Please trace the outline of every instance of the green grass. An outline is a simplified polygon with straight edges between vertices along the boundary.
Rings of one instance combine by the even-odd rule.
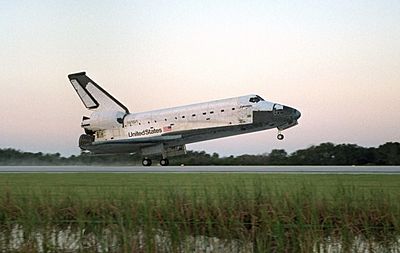
[[[307,174],[248,174],[210,173],[196,173],[192,174],[188,173],[149,173],[135,174],[123,173],[119,174],[107,173],[67,173],[55,174],[33,173],[28,173],[24,174],[2,174],[0,177],[0,188],[7,189],[15,193],[21,193],[28,194],[46,191],[50,191],[54,194],[64,194],[71,191],[84,197],[96,197],[99,191],[111,193],[120,193],[145,192],[157,195],[171,189],[186,192],[201,191],[206,188],[211,193],[217,193],[223,187],[244,187],[242,191],[249,192],[255,191],[255,186],[260,184],[278,191],[290,193],[300,189],[306,185],[311,186],[321,194],[331,193],[337,190],[338,186],[343,187],[357,188],[358,191],[364,192],[383,191],[387,193],[398,195],[400,187],[400,175],[375,175],[371,174],[351,175]]]
[[[18,224],[24,232],[23,246],[16,251],[37,250],[39,246],[51,251],[60,251],[51,239],[44,240],[44,246],[40,246],[35,237],[39,231],[50,239],[53,231],[69,229],[80,234],[79,246],[87,251],[98,251],[99,247],[120,252],[155,252],[159,251],[178,252],[190,251],[191,246],[187,238],[199,236],[216,237],[230,242],[235,241],[250,245],[254,252],[279,251],[309,252],[318,244],[324,245],[327,238],[334,238],[342,243],[344,248],[352,246],[355,238],[360,236],[363,240],[377,242],[387,248],[396,247],[395,243],[400,235],[400,175],[341,175],[307,174],[263,174],[195,173],[191,174],[155,173],[148,174],[68,173],[57,174],[29,173],[23,174],[0,174],[0,221],[5,238],[0,235],[0,248],[10,248],[12,230]],[[169,243],[159,243],[160,233],[165,233]]]

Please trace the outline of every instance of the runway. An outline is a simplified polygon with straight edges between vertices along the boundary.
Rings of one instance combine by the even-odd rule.
[[[170,166],[166,167],[156,166],[149,167],[135,166],[0,166],[0,173],[285,173],[336,174],[400,174],[400,166]]]

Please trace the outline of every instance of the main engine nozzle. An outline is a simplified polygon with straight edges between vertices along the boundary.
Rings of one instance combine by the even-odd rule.
[[[79,139],[79,147],[83,150],[87,150],[87,147],[91,145],[94,141],[94,136],[92,135],[82,134]]]

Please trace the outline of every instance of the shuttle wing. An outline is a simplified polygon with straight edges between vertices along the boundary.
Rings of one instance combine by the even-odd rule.
[[[181,135],[172,135],[170,136],[157,136],[153,137],[133,138],[129,139],[117,140],[99,141],[93,142],[86,148],[92,152],[92,154],[101,154],[124,153],[134,153],[138,152],[143,148],[154,146],[164,143],[172,142],[182,139]]]
[[[166,136],[161,136],[147,137],[137,138],[125,139],[117,140],[99,141],[93,142],[92,146],[93,145],[115,144],[149,144],[160,143],[177,140],[181,139],[183,137],[180,135],[170,135]]]

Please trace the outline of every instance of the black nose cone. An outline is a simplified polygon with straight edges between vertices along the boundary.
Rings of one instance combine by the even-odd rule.
[[[301,114],[298,110],[294,109],[294,111],[293,116],[295,120],[298,120],[301,116]]]
[[[286,106],[284,106],[283,115],[287,118],[291,119],[292,120],[296,120],[300,118],[301,117],[301,113],[297,110],[293,108]]]

